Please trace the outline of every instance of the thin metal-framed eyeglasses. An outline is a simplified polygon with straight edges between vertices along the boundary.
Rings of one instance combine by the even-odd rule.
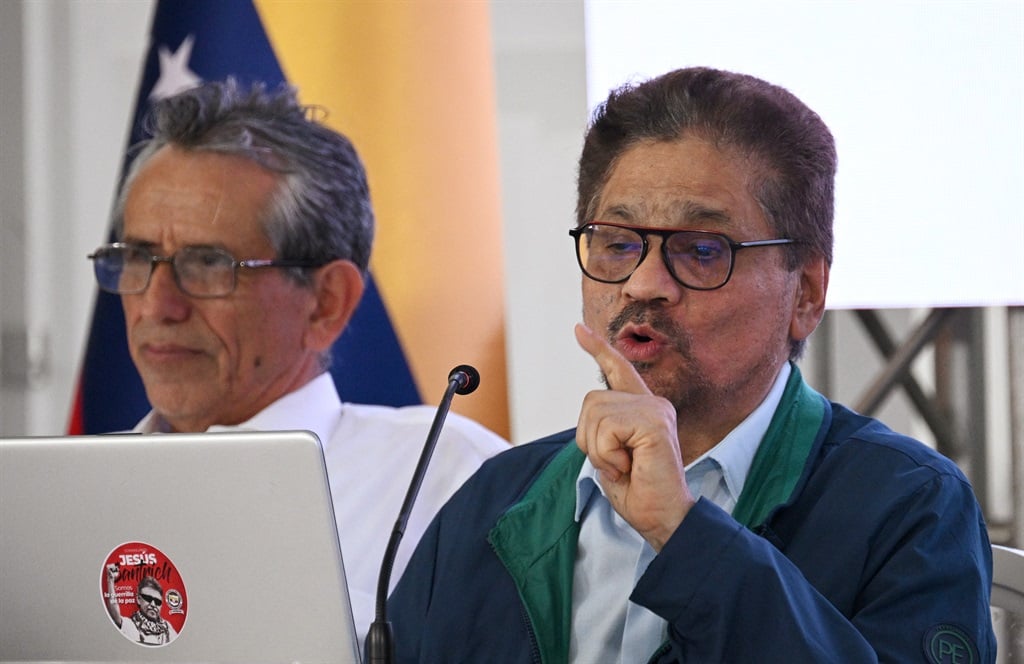
[[[93,261],[95,275],[100,288],[106,292],[122,295],[140,294],[147,289],[153,272],[159,263],[167,263],[171,268],[175,282],[180,290],[190,296],[198,298],[214,298],[227,296],[236,289],[238,269],[283,268],[292,267],[309,268],[318,267],[322,264],[301,261],[262,259],[237,260],[227,251],[215,247],[201,246],[185,246],[169,256],[155,255],[145,246],[128,243],[113,243],[100,247],[87,257]]]
[[[626,281],[645,259],[650,249],[649,236],[653,235],[661,238],[661,256],[668,271],[676,281],[686,288],[697,290],[714,290],[722,287],[729,281],[735,264],[735,254],[742,249],[760,247],[793,244],[796,240],[785,238],[738,242],[721,233],[699,230],[651,228],[601,222],[593,222],[570,230],[568,234],[574,238],[578,263],[584,274],[591,279],[605,283],[621,283]]]

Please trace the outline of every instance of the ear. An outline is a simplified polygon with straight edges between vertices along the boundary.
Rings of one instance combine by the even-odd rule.
[[[799,279],[795,296],[790,328],[790,336],[792,340],[801,341],[809,337],[819,323],[824,314],[826,293],[828,285],[830,268],[824,257],[820,256],[814,256],[807,261],[799,271]]]
[[[363,294],[364,284],[361,271],[352,261],[338,259],[317,269],[314,274],[313,288],[316,299],[315,307],[311,313],[305,337],[306,346],[319,352],[327,351],[341,334],[351,318]]]

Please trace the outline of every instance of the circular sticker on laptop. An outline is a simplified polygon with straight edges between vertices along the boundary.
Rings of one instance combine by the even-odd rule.
[[[184,582],[173,562],[156,547],[142,542],[128,542],[117,547],[106,557],[101,574],[101,596],[111,621],[124,637],[133,642],[145,646],[161,646],[169,644],[180,634],[185,622],[188,606]]]

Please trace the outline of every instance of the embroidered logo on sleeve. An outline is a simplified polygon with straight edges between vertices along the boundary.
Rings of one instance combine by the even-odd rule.
[[[934,626],[926,632],[922,644],[927,660],[930,664],[979,664],[980,660],[978,648],[966,631],[956,625],[946,624],[941,624]]]

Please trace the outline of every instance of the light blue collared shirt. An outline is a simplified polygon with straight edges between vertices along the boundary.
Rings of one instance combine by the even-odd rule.
[[[653,549],[612,507],[601,488],[596,470],[588,459],[584,463],[577,480],[576,518],[581,524],[573,581],[573,612],[568,660],[576,664],[633,663],[646,661],[667,638],[667,622],[657,615],[627,599],[656,554]],[[731,513],[742,490],[754,456],[779,403],[791,370],[787,362],[765,399],[751,414],[714,447],[685,468],[686,481],[694,498],[704,497]]]

